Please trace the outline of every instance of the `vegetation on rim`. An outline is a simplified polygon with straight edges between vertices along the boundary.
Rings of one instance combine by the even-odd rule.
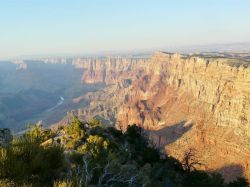
[[[15,137],[10,146],[0,148],[0,186],[52,186],[56,187],[101,186],[158,186],[156,187],[165,186],[208,186],[219,187],[248,186],[247,180],[239,177],[236,181],[226,184],[220,174],[216,173],[208,173],[196,170],[196,165],[202,164],[195,156],[195,151],[191,149],[186,152],[181,162],[169,156],[162,155],[158,149],[150,142],[145,132],[139,127],[135,125],[128,126],[127,130],[123,132],[112,127],[107,127],[101,124],[100,120],[94,119],[84,123],[74,117],[70,125],[54,131],[47,129],[43,129],[38,125],[31,127],[26,133],[19,137]]]

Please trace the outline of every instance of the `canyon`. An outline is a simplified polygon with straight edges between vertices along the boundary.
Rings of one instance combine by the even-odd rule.
[[[88,102],[88,106],[70,111],[57,125],[68,124],[72,115],[78,116],[82,121],[95,117],[124,130],[130,124],[137,124],[145,129],[156,146],[162,148],[164,152],[181,160],[184,152],[191,148],[196,150],[197,155],[203,163],[199,168],[208,171],[218,171],[228,180],[232,180],[239,176],[250,178],[250,64],[249,57],[233,56],[224,56],[220,54],[198,54],[184,55],[160,52],[156,52],[151,58],[122,58],[84,59],[78,58],[73,62],[77,67],[84,70],[81,80],[83,84],[106,84],[105,88],[95,92],[91,92],[74,98],[73,102],[78,103],[83,100]]]
[[[217,171],[223,174],[226,180],[233,180],[238,176],[245,176],[250,180],[250,53],[233,53],[211,52],[192,54],[178,54],[163,52],[156,52],[151,57],[147,55],[134,56],[100,57],[81,57],[69,59],[39,59],[31,61],[17,61],[13,63],[1,63],[0,74],[0,128],[9,128],[15,132],[25,132],[26,123],[40,121],[46,127],[51,126],[52,128],[69,124],[73,115],[84,121],[94,118],[100,119],[104,125],[116,126],[117,129],[125,130],[128,125],[135,124],[143,128],[154,144],[165,153],[174,157],[181,161],[185,152],[191,149],[195,150],[196,155],[202,163],[198,168],[209,172]]]
[[[81,84],[81,80],[82,70],[75,68],[71,59],[67,58],[67,59],[62,58],[58,59],[54,58],[50,59],[44,58],[46,59],[19,60],[0,62],[0,128],[10,128],[13,133],[23,132],[27,128],[27,124],[32,124],[42,120],[43,125],[47,127],[52,123],[58,122],[69,110],[76,109],[85,106],[85,102],[73,103],[72,99],[80,94],[84,94],[86,92],[97,90],[103,86],[93,85],[85,85]]]

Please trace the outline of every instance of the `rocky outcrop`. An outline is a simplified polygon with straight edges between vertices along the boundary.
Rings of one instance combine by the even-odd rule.
[[[184,58],[177,55],[172,55],[161,53],[157,53],[150,61],[145,71],[145,75],[138,80],[135,84],[136,96],[131,97],[131,100],[147,103],[152,100],[154,107],[163,108],[167,105],[167,110],[169,114],[170,105],[175,110],[179,108],[178,106],[173,107],[176,102],[181,106],[179,113],[183,113],[186,108],[185,116],[191,116],[196,121],[200,120],[207,121],[216,125],[216,126],[229,127],[234,129],[234,134],[250,136],[250,80],[250,68],[242,66],[237,67],[228,65],[230,61],[227,59],[208,59],[197,57]],[[194,114],[191,110],[196,103],[199,103],[200,107],[199,112]],[[161,125],[164,123],[159,121],[159,123],[153,123],[157,126]],[[190,98],[186,102],[184,98]],[[206,117],[202,115],[206,113]],[[133,98],[140,98],[139,100]]]
[[[91,60],[83,62],[81,66],[85,69],[81,80],[86,83],[104,83],[108,85],[104,91],[89,94],[83,97],[91,103],[88,108],[80,109],[74,112],[82,118],[91,117],[96,115],[104,116],[104,118],[112,118],[117,127],[124,128],[129,124],[135,123],[150,131],[150,136],[158,146],[164,148],[167,153],[181,159],[184,152],[190,148],[196,148],[199,156],[205,165],[201,168],[209,171],[225,167],[228,169],[220,170],[228,180],[238,175],[243,174],[250,178],[250,71],[249,62],[243,59],[239,59],[198,55],[188,56],[158,52],[153,55],[151,59],[113,59]],[[235,171],[226,166],[239,165],[243,173]]]
[[[13,137],[10,130],[6,128],[2,129],[0,129],[0,147],[3,146],[8,146],[10,143],[12,141]]]

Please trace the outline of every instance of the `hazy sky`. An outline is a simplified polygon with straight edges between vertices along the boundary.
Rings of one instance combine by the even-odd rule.
[[[250,0],[0,0],[0,57],[40,54],[77,53],[88,53],[113,50],[117,51],[158,48],[169,46],[174,46],[200,44],[243,42],[250,42]]]

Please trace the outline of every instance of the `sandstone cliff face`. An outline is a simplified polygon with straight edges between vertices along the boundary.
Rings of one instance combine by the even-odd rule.
[[[244,174],[250,178],[250,68],[247,61],[243,63],[236,59],[190,56],[183,56],[176,54],[159,53],[154,54],[151,59],[119,59],[91,60],[79,63],[85,70],[81,81],[87,83],[104,83],[108,85],[104,91],[96,93],[92,93],[83,97],[90,102],[89,108],[73,111],[83,118],[101,115],[108,119],[112,118],[115,124],[120,128],[125,128],[129,124],[135,123],[150,131],[150,137],[169,154],[181,159],[184,151],[190,148],[196,148],[199,156],[205,165],[201,169],[212,170],[216,170],[222,172],[227,179],[233,179],[237,174],[240,175]]]

